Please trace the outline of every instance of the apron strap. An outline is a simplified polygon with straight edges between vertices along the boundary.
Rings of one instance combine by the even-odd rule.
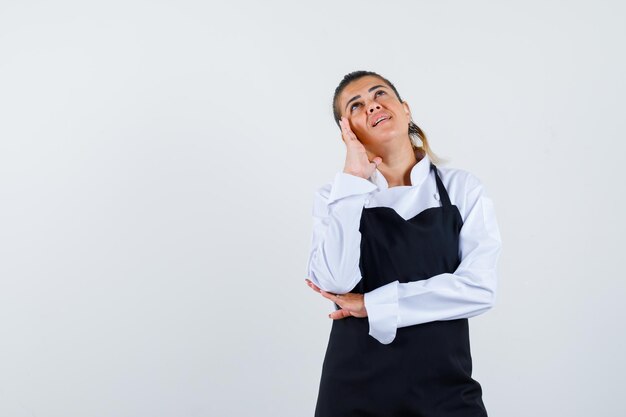
[[[435,173],[437,187],[440,198],[442,205],[442,206],[446,207],[451,206],[451,202],[448,195],[447,191],[444,186],[439,176],[437,168],[431,161],[431,165],[430,167]]]

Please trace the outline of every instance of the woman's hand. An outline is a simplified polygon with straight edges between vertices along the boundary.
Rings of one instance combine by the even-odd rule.
[[[382,162],[382,158],[377,156],[371,162],[368,158],[367,152],[364,146],[358,139],[351,129],[347,118],[343,117],[339,121],[342,132],[342,139],[347,146],[346,160],[343,172],[367,179],[372,175],[378,165]]]
[[[349,293],[341,295],[333,294],[320,289],[308,279],[305,280],[308,286],[326,298],[327,298],[334,302],[342,308],[329,314],[330,319],[341,319],[350,316],[352,316],[360,318],[367,317],[367,311],[364,304],[364,295],[362,294]]]

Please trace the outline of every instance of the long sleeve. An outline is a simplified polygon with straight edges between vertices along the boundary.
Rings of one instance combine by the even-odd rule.
[[[362,211],[368,196],[379,187],[366,179],[339,171],[335,176],[333,183],[319,189],[315,194],[313,208],[313,227],[311,243],[311,249],[308,260],[307,273],[312,282],[320,288],[326,291],[341,294],[350,292],[362,278],[359,267],[361,234],[359,228]]]
[[[370,327],[369,334],[384,344],[391,343],[395,338],[397,328],[440,320],[449,320],[472,317],[485,312],[494,305],[497,285],[496,267],[501,249],[501,239],[492,200],[486,195],[484,186],[477,177],[469,174],[465,195],[465,217],[459,238],[461,261],[454,273],[444,273],[422,280],[405,283],[392,282],[365,294],[364,300],[368,315]]]

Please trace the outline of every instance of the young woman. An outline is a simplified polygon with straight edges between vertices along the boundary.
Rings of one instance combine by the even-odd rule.
[[[336,174],[334,180],[319,189],[314,197],[312,242],[308,265],[307,285],[335,304],[335,311],[329,315],[333,322],[323,364],[315,417],[393,416],[450,417],[487,416],[479,383],[471,377],[472,371],[468,319],[489,310],[494,304],[497,283],[496,266],[501,250],[501,240],[492,202],[478,178],[465,170],[436,166],[441,162],[430,149],[426,136],[413,121],[408,103],[402,100],[393,84],[378,74],[366,70],[347,74],[335,90],[333,101],[334,116],[347,150],[344,170]]]

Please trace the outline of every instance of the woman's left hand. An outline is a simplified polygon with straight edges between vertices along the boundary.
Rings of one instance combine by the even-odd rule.
[[[365,307],[363,294],[349,293],[341,295],[337,294],[333,294],[322,290],[314,284],[309,279],[305,279],[308,286],[326,298],[327,298],[334,302],[342,308],[329,314],[330,319],[341,319],[350,316],[352,316],[360,318],[367,317],[367,311]]]

